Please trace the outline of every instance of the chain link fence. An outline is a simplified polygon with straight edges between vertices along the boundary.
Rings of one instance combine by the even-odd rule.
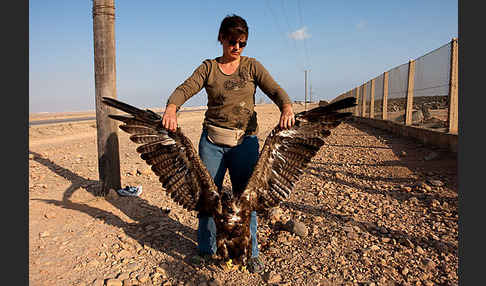
[[[347,97],[357,97],[357,106],[343,111],[350,112],[359,117],[389,120],[399,124],[409,125],[446,133],[457,134],[458,124],[458,91],[457,70],[458,52],[458,41],[456,37],[448,43],[414,60],[391,69],[365,83],[346,92],[335,98],[331,102]]]

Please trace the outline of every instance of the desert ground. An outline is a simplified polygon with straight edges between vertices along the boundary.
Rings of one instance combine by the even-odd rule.
[[[196,252],[197,214],[185,210],[170,199],[164,192],[159,181],[136,152],[136,144],[130,141],[127,134],[119,130],[121,185],[143,186],[141,197],[120,197],[113,191],[103,198],[93,195],[99,187],[96,129],[96,120],[29,126],[29,285],[267,285],[458,285],[458,213],[457,154],[429,146],[351,121],[344,122],[334,130],[298,182],[289,199],[278,207],[259,214],[259,244],[261,256],[266,265],[264,273],[256,274],[226,268],[217,264],[194,266],[188,261]],[[257,105],[260,147],[269,131],[278,123],[279,111],[274,104]],[[204,111],[180,112],[179,125],[197,148]],[[94,116],[94,112],[80,113],[31,115],[29,121],[57,118]],[[296,104],[293,110],[302,111],[305,106]]]

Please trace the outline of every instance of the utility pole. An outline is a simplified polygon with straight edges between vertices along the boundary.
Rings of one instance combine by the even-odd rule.
[[[307,71],[309,70],[304,70],[305,74],[305,102],[304,100],[305,111],[307,111]]]
[[[117,130],[117,125],[114,120],[108,119],[108,113],[114,113],[113,109],[102,103],[102,98],[107,97],[116,98],[116,70],[114,25],[115,17],[115,11],[114,0],[93,0],[93,7],[92,11],[94,40],[95,91],[98,157],[98,169],[101,186],[96,195],[101,196],[106,196],[111,188],[116,190],[121,187],[119,149],[119,144]]]
[[[309,87],[310,85],[309,90],[309,102],[312,103],[312,83],[310,79],[310,71],[312,70],[309,70]]]

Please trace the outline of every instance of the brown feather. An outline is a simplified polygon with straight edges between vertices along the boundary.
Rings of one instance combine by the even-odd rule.
[[[300,113],[295,116],[296,123],[289,129],[284,130],[277,126],[274,128],[266,139],[258,160],[245,190],[240,197],[244,200],[248,198],[256,198],[254,202],[248,203],[258,209],[270,207],[277,205],[282,201],[288,198],[295,184],[311,160],[317,153],[324,144],[324,139],[331,134],[330,130],[336,128],[340,123],[342,119],[352,115],[349,113],[338,113],[337,110],[354,106],[355,99],[345,99],[328,105],[324,107],[320,107]]]
[[[218,190],[212,178],[197,154],[190,140],[183,134],[179,128],[174,132],[170,132],[162,127],[160,116],[151,110],[142,110],[112,98],[104,97],[103,102],[108,105],[128,113],[130,115],[119,115],[109,114],[110,118],[123,122],[125,125],[120,125],[120,129],[130,134],[130,140],[140,145],[136,149],[140,156],[147,164],[152,166],[152,171],[158,176],[164,190],[178,203],[188,210],[197,210],[202,209],[217,212],[220,208],[219,195]]]
[[[134,134],[140,135],[138,134],[146,135],[150,134],[152,135],[156,135],[160,133],[158,131],[146,126],[138,125],[120,125],[119,128],[124,131],[130,134]]]
[[[150,143],[159,142],[164,139],[166,139],[159,135],[152,135],[140,134],[137,134],[130,136],[130,141],[131,139],[134,143],[141,144],[145,144]]]

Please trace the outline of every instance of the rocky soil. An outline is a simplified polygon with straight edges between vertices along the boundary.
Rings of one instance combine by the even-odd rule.
[[[135,151],[136,146],[123,131],[119,132],[122,185],[142,185],[143,191],[140,197],[120,197],[112,191],[105,198],[92,195],[99,188],[95,121],[31,126],[29,130],[29,285],[321,285],[458,285],[458,212],[457,155],[353,122],[346,122],[336,128],[298,183],[289,200],[280,206],[259,215],[259,239],[261,256],[267,268],[263,274],[251,274],[214,265],[192,266],[188,259],[196,253],[196,214],[188,212],[177,205],[161,190],[161,185]],[[180,113],[179,124],[197,147],[204,111]],[[259,118],[261,143],[278,120],[279,111],[274,105],[258,105],[257,110]],[[303,106],[295,105],[295,111],[303,110]]]

